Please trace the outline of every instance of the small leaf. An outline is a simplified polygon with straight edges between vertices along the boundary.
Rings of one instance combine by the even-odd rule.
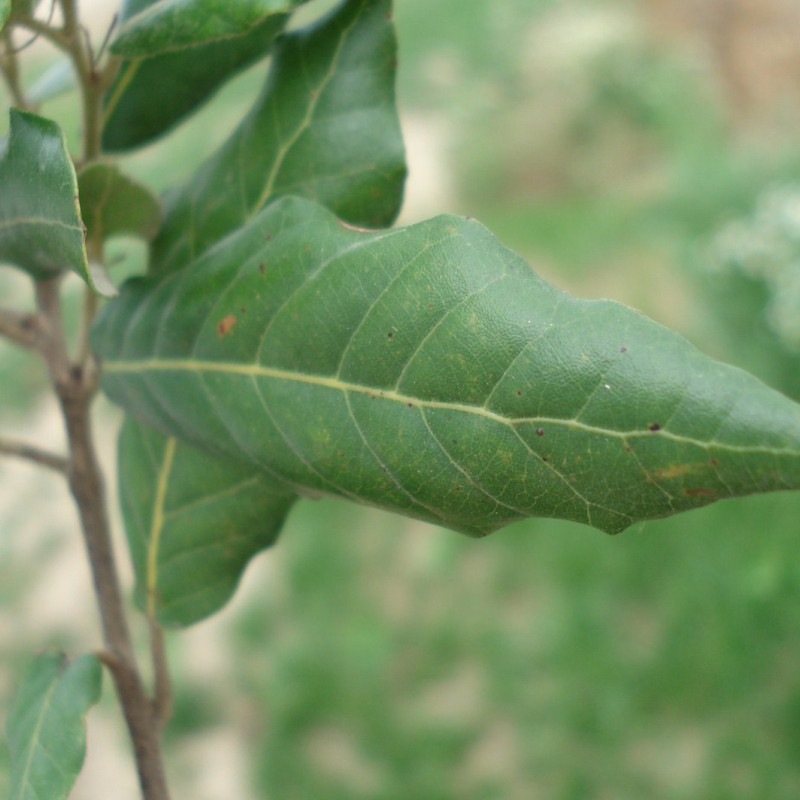
[[[136,235],[148,240],[155,235],[160,219],[160,200],[145,187],[126,175],[117,166],[101,163],[94,163],[82,170],[78,177],[81,211],[88,232],[104,239],[114,235],[125,234]]]
[[[272,70],[260,100],[218,153],[206,162],[186,184],[166,197],[164,224],[153,246],[152,261],[154,270],[176,270],[256,214],[271,199],[284,193],[303,194],[327,206],[351,224],[374,227],[390,224],[400,208],[405,172],[404,150],[394,96],[396,45],[389,0],[350,0],[328,18],[310,27],[282,37],[275,47]]]
[[[76,176],[63,133],[56,122],[11,108],[9,135],[0,149],[0,260],[21,267],[36,278],[52,278],[66,268],[74,271],[95,288],[89,270],[84,241],[84,229],[80,215]]]
[[[158,0],[128,19],[120,28],[110,51],[126,58],[150,57],[198,45],[235,39],[251,32],[271,16],[287,13],[304,0],[208,0]]]
[[[10,15],[11,9],[11,0],[0,0],[0,32],[4,28],[5,24],[8,19]]]
[[[370,232],[351,229],[310,201],[287,197],[272,204],[247,225],[185,269],[161,279],[132,280],[104,310],[94,329],[94,345],[103,362],[104,387],[113,400],[162,429],[275,475],[291,486],[357,500],[480,536],[528,516],[549,516],[585,522],[608,532],[735,495],[800,487],[800,406],[741,371],[708,359],[682,338],[618,303],[575,299],[548,284],[476,222],[445,216],[400,229]]]
[[[18,692],[7,719],[7,736],[11,753],[10,800],[62,800],[67,797],[79,773],[85,757],[85,731],[84,718],[89,709],[100,697],[102,674],[100,662],[95,655],[86,655],[70,661],[60,652],[48,652],[37,657],[31,666]]]
[[[248,561],[258,552],[272,545],[296,496],[284,486],[246,464],[211,455],[127,418],[120,435],[119,454],[120,496],[127,535],[135,569],[137,604],[163,625],[190,625],[219,610],[230,598]]]
[[[145,144],[168,131],[210,98],[225,81],[268,54],[275,37],[284,28],[288,15],[273,14],[245,35],[233,39],[214,42],[142,60],[136,59],[124,61],[105,99],[104,115],[103,148],[109,152],[123,151]],[[150,3],[126,3],[123,19]]]

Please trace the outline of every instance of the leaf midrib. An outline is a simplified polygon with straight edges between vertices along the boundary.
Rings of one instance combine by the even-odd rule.
[[[309,374],[262,365],[179,359],[141,359],[128,361],[107,361],[103,363],[104,373],[185,372],[216,372],[251,377],[263,377],[283,381],[296,382],[340,391],[344,393],[358,393],[424,409],[444,410],[476,415],[512,427],[525,424],[555,425],[596,435],[619,439],[624,442],[633,438],[656,437],[705,449],[716,448],[732,453],[784,455],[789,457],[800,456],[800,451],[787,447],[783,448],[735,445],[711,439],[706,441],[676,434],[666,430],[634,429],[623,431],[585,424],[575,419],[542,416],[510,417],[490,410],[483,406],[419,398],[399,392],[346,381],[337,377]]]

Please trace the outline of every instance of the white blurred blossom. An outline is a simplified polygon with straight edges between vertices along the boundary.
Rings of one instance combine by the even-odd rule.
[[[784,184],[767,189],[759,199],[752,216],[727,222],[711,239],[711,268],[718,272],[737,272],[753,279],[762,281],[768,290],[769,298],[766,310],[767,321],[782,343],[790,349],[800,352],[800,184]]]

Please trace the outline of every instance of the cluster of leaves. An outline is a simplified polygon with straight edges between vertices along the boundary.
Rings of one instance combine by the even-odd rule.
[[[218,610],[230,596],[248,559],[274,541],[291,506],[301,495],[325,493],[388,509],[479,536],[529,516],[563,517],[617,533],[631,524],[749,492],[800,487],[800,407],[743,373],[707,359],[679,337],[614,302],[575,300],[547,284],[476,221],[444,216],[403,228],[391,228],[401,203],[406,168],[394,94],[396,47],[390,0],[349,0],[307,27],[282,33],[298,0],[254,0],[233,4],[219,0],[127,0],[111,50],[119,68],[105,98],[101,148],[106,155],[148,144],[174,127],[238,70],[270,54],[271,68],[262,92],[227,141],[188,180],[159,199],[104,158],[75,168],[58,124],[28,112],[12,110],[9,136],[0,156],[0,259],[44,280],[71,269],[96,293],[111,296],[93,325],[93,343],[106,393],[126,411],[119,444],[120,493],[141,608],[162,625],[187,626]],[[9,720],[10,735],[20,753],[15,781],[31,781],[33,760],[48,758],[41,720],[52,711],[73,726],[96,695],[92,659],[67,665],[46,655]],[[117,289],[88,245],[121,233],[134,233],[151,241],[148,272]],[[56,702],[77,671],[86,678],[68,704]],[[64,769],[48,797],[64,796],[75,770]],[[12,4],[0,1],[0,21],[13,20]]]

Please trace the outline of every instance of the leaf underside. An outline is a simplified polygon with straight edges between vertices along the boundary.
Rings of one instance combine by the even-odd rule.
[[[316,203],[284,197],[189,267],[165,278],[133,280],[105,309],[94,329],[94,347],[104,362],[104,387],[113,400],[162,431],[243,463],[292,489],[321,492],[385,508],[479,536],[529,516],[559,517],[616,533],[638,520],[659,517],[731,496],[800,486],[800,407],[745,373],[707,358],[680,337],[615,302],[578,300],[551,287],[476,222],[445,216],[405,228],[372,232],[350,229]]]
[[[160,221],[160,200],[146,188],[126,175],[115,165],[95,162],[81,171],[78,180],[82,217],[88,233],[101,239],[124,234],[139,236],[148,241],[154,237]]]
[[[213,456],[128,418],[122,428],[119,445],[121,506],[136,576],[136,597],[138,606],[162,625],[191,625],[218,610],[231,596],[248,561],[253,555],[273,544],[296,495],[247,464]]]
[[[7,737],[11,755],[10,800],[62,800],[67,797],[81,768],[85,755],[85,733],[84,718],[90,707],[98,701],[101,689],[102,672],[99,660],[93,655],[85,655],[70,662],[59,652],[49,652],[38,656],[31,666],[18,692],[7,720]]]
[[[318,23],[284,36],[275,45],[271,72],[260,99],[221,149],[197,170],[188,182],[166,196],[164,222],[152,250],[152,270],[162,272],[173,271],[190,262],[210,246],[251,219],[270,199],[285,193],[304,195],[323,204],[350,223],[371,228],[389,225],[399,211],[406,169],[402,136],[395,104],[396,43],[389,0],[350,0]]]

